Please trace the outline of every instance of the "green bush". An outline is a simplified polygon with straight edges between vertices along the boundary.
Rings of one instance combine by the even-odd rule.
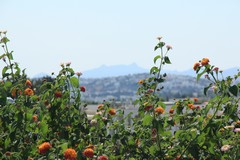
[[[6,32],[0,32],[1,40],[1,44],[4,52],[0,57],[6,65],[2,69],[2,76],[0,84],[0,155],[1,159],[74,159],[96,159],[100,160],[111,159],[131,159],[129,160],[147,159],[240,159],[240,139],[239,102],[239,90],[240,84],[238,80],[240,73],[231,77],[224,78],[221,71],[216,67],[210,64],[208,59],[204,58],[200,61],[194,64],[193,68],[196,72],[198,81],[204,75],[209,81],[209,86],[203,89],[204,94],[207,95],[209,89],[213,90],[215,94],[214,98],[210,99],[206,106],[197,106],[198,98],[187,98],[176,101],[172,107],[168,110],[158,94],[163,89],[163,85],[167,75],[161,72],[163,66],[171,63],[168,53],[173,47],[164,44],[160,36],[154,50],[159,52],[153,59],[155,65],[150,70],[150,78],[144,79],[138,81],[139,85],[137,92],[139,96],[135,103],[138,108],[137,116],[132,116],[132,112],[124,117],[124,110],[114,108],[113,104],[106,102],[98,106],[97,112],[90,121],[85,111],[86,104],[81,101],[81,92],[85,92],[85,88],[79,84],[80,73],[75,73],[70,63],[62,64],[59,73],[55,78],[43,80],[42,84],[37,89],[27,77],[25,70],[21,70],[16,62],[13,62],[13,51],[9,51],[8,46],[9,40],[6,36]],[[125,122],[131,119],[131,125]]]

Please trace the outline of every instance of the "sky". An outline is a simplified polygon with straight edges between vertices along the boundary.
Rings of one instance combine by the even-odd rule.
[[[0,0],[0,30],[8,30],[7,36],[10,39],[9,48],[14,51],[14,58],[19,64],[21,68],[27,68],[26,72],[30,77],[40,73],[48,73],[57,72],[61,69],[60,64],[70,62],[73,69],[77,72],[82,72],[96,68],[102,65],[115,65],[124,64],[128,65],[134,63],[144,68],[149,69],[153,66],[153,58],[159,53],[152,50],[158,41],[155,37],[162,36],[162,40],[173,47],[168,56],[173,64],[165,66],[165,69],[183,71],[191,68],[195,62],[205,57],[209,58],[211,64],[217,66],[222,70],[233,67],[239,67],[240,53],[240,45],[239,41],[240,33],[240,0],[203,0],[199,1],[193,0],[124,0],[119,1],[107,0],[41,0]],[[0,62],[1,67],[4,62]]]

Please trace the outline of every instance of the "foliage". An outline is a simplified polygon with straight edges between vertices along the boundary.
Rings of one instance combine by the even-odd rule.
[[[240,159],[240,144],[239,97],[239,89],[240,85],[237,81],[240,75],[239,73],[233,77],[219,77],[223,73],[217,68],[211,65],[206,57],[193,65],[197,75],[197,79],[204,75],[211,83],[203,91],[207,95],[209,89],[213,89],[215,94],[214,98],[210,99],[206,106],[198,106],[194,103],[198,101],[197,97],[193,99],[187,98],[176,101],[169,110],[158,95],[164,88],[163,83],[166,79],[166,74],[161,72],[163,66],[171,63],[168,53],[172,47],[162,42],[160,36],[158,43],[154,49],[161,52],[154,57],[154,65],[150,70],[150,77],[138,81],[139,86],[137,93],[139,96],[135,103],[139,107],[137,116],[132,116],[132,113],[125,115],[123,110],[114,108],[113,104],[106,102],[99,104],[97,112],[92,119],[88,118],[84,110],[86,106],[81,100],[81,94],[86,88],[79,83],[80,73],[75,73],[70,63],[62,64],[58,75],[51,79],[45,79],[40,86],[34,86],[25,73],[25,70],[21,70],[16,62],[13,62],[13,51],[9,51],[7,45],[9,40],[6,36],[6,32],[0,32],[1,36],[1,43],[4,52],[0,57],[6,65],[2,69],[2,79],[0,85],[0,155],[1,159],[100,159],[128,159],[132,160],[137,159]],[[128,119],[131,119],[131,124],[126,123]],[[10,96],[13,101],[9,101]]]

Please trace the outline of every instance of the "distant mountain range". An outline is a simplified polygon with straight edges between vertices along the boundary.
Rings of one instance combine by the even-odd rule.
[[[97,68],[85,71],[83,71],[83,73],[82,77],[85,78],[101,78],[112,77],[128,75],[143,73],[149,73],[149,70],[151,69],[146,69],[141,67],[134,63],[133,64],[127,65],[113,65],[111,66],[103,65]],[[170,70],[163,70],[162,73],[164,73],[178,75],[196,76],[196,74],[193,69],[189,69],[189,70],[182,71]],[[223,71],[223,75],[226,77],[227,76],[231,76],[237,73],[238,69],[240,69],[240,67],[232,67],[234,68],[230,68]],[[40,73],[35,75],[31,78],[38,78],[46,76],[50,76],[48,74],[44,73]]]
[[[128,75],[143,73],[149,73],[149,70],[151,69],[146,69],[141,67],[134,63],[133,64],[127,65],[117,65],[109,66],[103,65],[97,68],[83,72],[83,78],[99,78],[112,77]],[[195,78],[196,74],[195,71],[193,69],[189,69],[184,71],[168,70],[163,70],[162,73],[172,74],[177,75],[181,75],[194,76]],[[231,68],[230,68],[223,71],[223,74],[226,78],[226,76],[230,76],[236,74],[239,68],[235,67]]]

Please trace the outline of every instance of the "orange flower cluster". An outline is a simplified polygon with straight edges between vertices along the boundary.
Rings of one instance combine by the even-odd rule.
[[[62,96],[62,92],[60,91],[56,91],[54,94],[56,98],[61,98]]]
[[[94,150],[90,148],[86,148],[83,152],[83,155],[88,158],[93,158],[94,154]]]
[[[197,102],[198,100],[198,98],[193,98],[194,102]]]
[[[49,142],[45,142],[41,144],[38,148],[38,150],[40,154],[44,154],[52,147],[50,143]]]
[[[173,114],[174,113],[174,109],[170,109],[169,112],[169,113]]]
[[[104,108],[104,104],[99,104],[98,107],[99,110],[102,110]]]
[[[28,88],[24,90],[24,94],[28,96],[30,96],[34,95],[34,93],[32,89]]]
[[[191,109],[195,109],[195,106],[192,104],[188,104],[188,107]]]
[[[198,62],[194,63],[193,69],[196,71],[198,67],[202,66],[200,65],[204,66],[208,65],[210,61],[209,60],[208,58],[203,58],[200,63]]]
[[[37,115],[33,115],[32,118],[34,122],[37,122],[38,120],[38,116]]]
[[[32,84],[30,80],[26,80],[25,85],[29,86],[27,87],[32,87]]]
[[[143,84],[144,82],[144,80],[140,80],[139,79],[138,84]]]
[[[208,65],[209,61],[210,62],[208,58],[203,58],[201,61],[201,65],[203,66]]]
[[[163,114],[165,110],[160,106],[161,107],[157,107],[155,110],[155,112],[159,114]]]
[[[115,115],[116,114],[116,110],[114,109],[110,109],[109,112],[110,115]]]
[[[75,160],[77,158],[77,154],[75,150],[71,148],[67,148],[69,149],[65,150],[64,155],[65,159],[68,160]]]
[[[97,160],[108,160],[108,157],[104,155],[100,156],[99,156]]]

